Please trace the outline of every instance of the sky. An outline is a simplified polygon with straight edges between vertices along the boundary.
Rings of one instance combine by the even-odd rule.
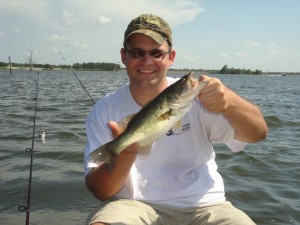
[[[12,62],[21,63],[27,63],[31,51],[35,63],[59,65],[88,62],[106,62],[122,64],[120,58],[120,50],[122,46],[124,32],[130,20],[144,13],[150,13],[161,16],[171,25],[173,33],[173,48],[176,52],[176,57],[172,69],[221,69],[225,64],[229,67],[254,70],[258,69],[264,72],[300,72],[300,0],[125,0],[4,0],[0,0],[0,62],[7,62],[10,55]]]

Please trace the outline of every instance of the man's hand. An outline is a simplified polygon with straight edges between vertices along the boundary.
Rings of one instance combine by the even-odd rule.
[[[124,132],[124,130],[119,127],[117,123],[113,121],[109,121],[109,123],[108,124],[111,129],[112,133],[114,138],[117,138],[120,134]],[[138,145],[139,144],[135,143],[133,144],[126,149],[120,153],[120,155],[124,152],[128,153],[132,153],[137,154],[138,149]]]
[[[94,195],[97,198],[103,201],[106,200],[116,194],[123,186],[126,180],[131,167],[135,160],[137,155],[138,148],[138,144],[134,143],[126,149],[120,153],[117,159],[112,171],[109,171],[108,167],[103,163],[99,164],[99,166],[91,170],[87,175],[85,180],[88,188]],[[110,121],[108,124],[111,129],[114,138],[118,137],[124,130],[119,127],[117,123]]]
[[[231,103],[231,92],[219,79],[203,75],[199,77],[199,81],[204,81],[204,80],[209,82],[200,92],[198,96],[199,99],[208,111],[218,113],[222,113],[226,111],[229,107]]]

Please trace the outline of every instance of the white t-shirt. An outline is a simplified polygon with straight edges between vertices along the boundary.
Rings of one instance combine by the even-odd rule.
[[[224,187],[222,178],[217,171],[217,166],[215,160],[215,153],[211,143],[224,143],[234,151],[241,151],[246,145],[246,143],[234,140],[234,130],[223,115],[209,112],[205,109],[198,99],[196,98],[191,109],[182,119],[182,131],[170,132],[154,143],[150,156],[146,158],[137,157],[131,169],[124,186],[114,197],[120,198],[133,199],[151,203],[168,205],[176,207],[190,207],[200,205],[206,205],[216,202],[225,201]],[[110,128],[108,126],[108,121],[120,121],[128,115],[138,112],[141,108],[134,100],[129,89],[129,84],[122,87],[113,93],[103,98],[96,103],[86,121],[87,145],[85,151],[85,175],[89,172],[90,168],[97,166],[91,162],[88,155],[95,149],[113,139]],[[167,77],[169,85],[177,80],[176,79]]]

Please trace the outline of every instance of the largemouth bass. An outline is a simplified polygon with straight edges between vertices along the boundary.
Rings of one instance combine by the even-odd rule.
[[[178,124],[177,122],[191,109],[192,104],[202,88],[207,85],[208,81],[198,81],[192,72],[191,72],[169,86],[148,104],[144,107],[136,114],[123,119],[123,127],[124,121],[128,121],[125,131],[112,141],[105,144],[91,152],[90,155],[91,160],[97,163],[101,161],[107,163],[109,169],[111,169],[114,164],[115,160],[120,153],[129,146],[134,143],[138,143],[139,147],[138,154],[145,156],[150,154],[153,143],[169,131],[174,125]]]

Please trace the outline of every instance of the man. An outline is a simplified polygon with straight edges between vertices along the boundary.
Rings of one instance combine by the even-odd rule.
[[[138,144],[134,144],[121,152],[111,172],[103,162],[97,165],[90,161],[89,153],[119,135],[121,131],[115,121],[119,121],[128,115],[138,112],[142,107],[159,94],[169,85],[176,81],[172,78],[166,77],[168,69],[175,60],[175,52],[172,48],[171,28],[162,18],[149,14],[143,14],[131,21],[125,32],[121,57],[131,83],[121,88],[97,102],[86,121],[87,143],[85,154],[85,162],[86,184],[95,197],[102,201],[100,210],[95,214],[90,223],[94,225],[107,224],[130,224],[134,225],[145,224],[230,224],[241,225],[254,224],[252,220],[244,213],[231,205],[225,198],[223,180],[218,172],[212,143],[224,143],[234,151],[242,151],[247,142],[256,142],[265,138],[268,129],[260,110],[254,105],[245,100],[229,89],[217,78],[201,76],[200,80],[210,81],[208,85],[201,90],[190,111],[182,118],[184,129],[177,135],[165,135],[155,143],[148,158],[140,158],[137,154]]]

